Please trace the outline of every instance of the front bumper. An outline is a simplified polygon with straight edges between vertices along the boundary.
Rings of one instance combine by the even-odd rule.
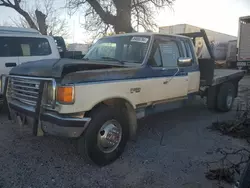
[[[91,119],[89,118],[81,118],[65,117],[54,114],[46,113],[42,114],[41,114],[40,118],[42,126],[42,130],[47,133],[51,135],[67,137],[72,138],[76,138],[81,136],[84,131],[87,127]]]
[[[26,122],[30,125],[31,123],[33,127],[33,129],[36,128],[37,124],[41,126],[42,131],[50,135],[67,137],[72,138],[76,138],[80,136],[84,131],[87,127],[91,119],[89,118],[79,118],[67,115],[61,115],[54,112],[41,112],[38,118],[38,122],[33,118],[36,117],[36,112],[35,114],[34,109],[25,107],[24,106],[20,104],[15,102],[16,103],[9,102],[9,108],[11,115],[11,117],[15,120],[19,119],[17,118],[24,120],[21,122]]]

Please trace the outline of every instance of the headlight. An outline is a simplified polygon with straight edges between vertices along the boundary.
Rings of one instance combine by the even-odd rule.
[[[46,101],[48,105],[52,105],[52,107],[54,106],[55,102],[56,85],[55,81],[50,81],[52,82],[47,82],[46,87],[46,92],[47,96],[46,97]]]
[[[1,75],[0,80],[0,94],[3,94],[4,92],[5,83],[6,77],[5,75]]]
[[[53,87],[51,82],[50,81],[47,85],[47,100],[48,104],[52,104],[53,102]]]

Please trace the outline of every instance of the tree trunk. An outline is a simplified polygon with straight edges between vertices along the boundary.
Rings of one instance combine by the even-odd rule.
[[[42,11],[36,10],[35,13],[37,19],[37,23],[39,28],[40,33],[44,35],[47,35],[47,31],[48,27],[46,24],[46,15],[41,12]]]
[[[133,29],[131,23],[131,0],[117,0],[115,4],[117,9],[117,14],[115,20],[114,29],[116,33],[124,32],[129,33],[133,31]]]
[[[23,16],[28,23],[31,28],[38,30],[37,26],[36,25],[28,13],[20,8],[21,9],[16,9],[16,10],[19,14]]]

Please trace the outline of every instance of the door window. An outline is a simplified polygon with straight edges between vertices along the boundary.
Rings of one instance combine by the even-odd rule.
[[[177,61],[180,56],[180,54],[178,46],[176,42],[172,41],[157,41],[154,45],[152,52],[153,53],[150,58],[149,60],[149,64],[153,67],[177,67]]]
[[[0,57],[16,57],[21,55],[21,53],[20,48],[16,42],[17,41],[13,38],[9,37],[0,37]]]
[[[162,67],[162,62],[161,55],[159,47],[156,47],[156,46],[152,49],[152,53],[153,53],[149,59],[149,65],[153,67]]]
[[[0,57],[9,57],[10,55],[10,46],[8,42],[2,38],[0,38]]]
[[[168,41],[170,42],[167,42],[159,44],[160,48],[161,55],[162,57],[163,67],[176,67],[177,65],[177,61],[180,56],[179,49],[176,43],[177,42],[172,41]]]

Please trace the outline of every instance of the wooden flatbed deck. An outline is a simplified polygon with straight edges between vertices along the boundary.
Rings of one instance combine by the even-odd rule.
[[[245,75],[245,71],[239,70],[223,69],[215,69],[214,72],[213,85],[212,83],[213,87],[215,85],[221,84],[221,83],[236,79],[240,79]]]

